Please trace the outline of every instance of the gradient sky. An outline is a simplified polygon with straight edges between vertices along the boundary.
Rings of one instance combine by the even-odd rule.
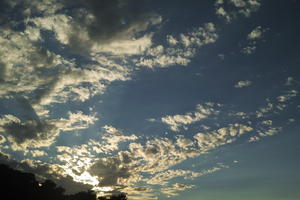
[[[212,1],[178,0],[151,1],[145,0],[1,0],[0,8],[0,162],[22,170],[35,173],[39,179],[49,178],[66,188],[69,193],[92,188],[100,195],[122,192],[127,192],[130,200],[140,199],[233,200],[300,200],[299,118],[300,51],[299,2],[295,0],[216,0]]]

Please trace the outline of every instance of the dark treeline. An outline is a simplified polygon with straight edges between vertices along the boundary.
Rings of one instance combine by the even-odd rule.
[[[7,199],[14,200],[109,200],[107,199],[114,200],[127,200],[126,194],[121,194],[116,196],[100,197],[97,199],[96,194],[92,191],[81,192],[74,194],[68,195],[64,194],[65,189],[56,185],[53,181],[49,180],[43,181],[45,182],[40,183],[36,180],[35,175],[31,173],[26,173],[13,169],[6,165],[0,164],[0,181],[1,185],[0,186],[1,196]]]

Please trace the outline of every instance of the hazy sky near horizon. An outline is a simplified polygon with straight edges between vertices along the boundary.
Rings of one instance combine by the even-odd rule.
[[[66,188],[68,193],[92,188],[100,195],[122,192],[128,193],[129,199],[133,199],[239,200],[296,200],[300,198],[299,120],[300,48],[299,2],[295,0],[238,0],[188,1],[172,0],[157,1],[143,0],[2,0],[0,7],[0,161],[13,167],[34,173],[41,178],[49,178]]]

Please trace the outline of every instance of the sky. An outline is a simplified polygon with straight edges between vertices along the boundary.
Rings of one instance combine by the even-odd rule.
[[[300,73],[300,26],[298,21],[300,5],[298,0],[212,0],[201,1],[191,0],[166,0],[162,1],[134,0],[1,0],[0,8],[0,162],[21,170],[33,173],[40,179],[51,179],[71,193],[92,189],[100,196],[123,192],[127,193],[130,200],[177,200],[182,199],[229,200],[295,200],[300,199],[299,121],[300,101],[299,95]]]

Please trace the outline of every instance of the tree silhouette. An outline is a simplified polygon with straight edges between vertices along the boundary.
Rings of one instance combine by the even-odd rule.
[[[117,195],[114,195],[106,197],[98,197],[98,200],[127,200],[127,195],[125,193],[121,193]]]
[[[97,200],[96,195],[94,191],[85,191],[70,195],[64,195],[65,189],[56,185],[53,181],[47,180],[42,183],[40,183],[35,179],[35,175],[30,173],[26,173],[16,170],[12,169],[8,166],[0,163],[0,186],[1,196],[11,200]],[[118,195],[114,195],[106,197],[99,197],[98,200],[128,200],[126,194],[122,193]]]

